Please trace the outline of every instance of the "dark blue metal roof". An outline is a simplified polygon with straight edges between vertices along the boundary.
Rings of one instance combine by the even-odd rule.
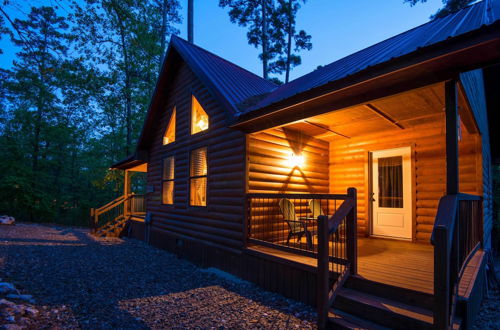
[[[411,53],[420,49],[472,31],[493,23],[500,19],[500,0],[484,0],[447,16],[434,20],[393,37],[350,55],[294,80],[277,88],[255,105],[247,109],[246,113],[271,105],[298,94],[346,77],[371,67]]]
[[[240,112],[238,105],[250,98],[269,93],[278,86],[234,64],[176,36],[172,36],[171,44],[188,64],[195,73],[202,75],[206,82],[212,85],[224,98],[229,103],[236,115]]]

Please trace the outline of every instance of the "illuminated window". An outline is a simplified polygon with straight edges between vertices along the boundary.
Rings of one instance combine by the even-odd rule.
[[[162,186],[162,204],[173,204],[174,188],[174,172],[175,160],[173,156],[164,159],[163,162]]]
[[[207,130],[209,126],[209,119],[207,114],[196,98],[192,95],[192,103],[191,134],[195,134],[199,132]]]
[[[190,164],[190,205],[195,206],[206,206],[207,186],[207,147],[198,149],[191,151]]]
[[[176,109],[174,108],[167,127],[164,134],[163,139],[163,145],[166,145],[175,141],[176,118]]]

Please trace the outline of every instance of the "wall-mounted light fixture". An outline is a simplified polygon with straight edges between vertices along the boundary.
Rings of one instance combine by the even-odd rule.
[[[289,164],[290,164],[292,168],[304,166],[304,156],[302,155],[296,155],[293,153],[291,153],[288,160],[289,160]]]

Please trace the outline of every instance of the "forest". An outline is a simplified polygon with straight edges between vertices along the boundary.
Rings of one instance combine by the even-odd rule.
[[[70,225],[87,225],[90,208],[101,205],[121,194],[122,173],[108,169],[110,165],[135,151],[135,147],[171,34],[179,34],[185,9],[179,0],[83,0],[73,1],[51,0],[36,2],[37,6],[29,7],[22,0],[3,0],[0,4],[0,37],[10,40],[17,50],[15,60],[11,63],[0,62],[0,182],[0,214],[8,214],[25,221],[64,223]],[[305,0],[221,0],[213,3],[228,11],[228,20],[247,29],[247,42],[259,49],[263,77],[279,83],[288,82],[290,70],[301,63],[300,52],[311,50],[312,36],[296,27],[296,16]],[[459,9],[473,1],[448,0],[436,15]],[[426,0],[401,0],[412,5]]]

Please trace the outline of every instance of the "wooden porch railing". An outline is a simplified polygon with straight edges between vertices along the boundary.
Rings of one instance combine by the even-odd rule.
[[[434,245],[434,294],[435,298],[434,319],[434,324],[437,329],[450,329],[454,325],[458,296],[459,284],[468,263],[477,250],[482,247],[483,233],[482,204],[482,197],[460,193],[456,195],[448,195],[441,198],[430,242]]]
[[[335,298],[337,292],[349,275],[357,273],[357,207],[356,188],[349,188],[346,195],[338,194],[247,194],[247,244],[259,245],[296,254],[313,258],[317,260],[317,273],[318,327],[324,328],[328,315],[328,310]]]
[[[93,233],[97,232],[101,228],[111,221],[116,221],[121,218],[136,214],[145,214],[145,195],[131,194],[129,195],[123,195],[97,209],[91,209],[90,226]]]
[[[357,193],[355,188],[349,188],[347,193],[346,198],[336,211],[331,217],[323,216],[318,216],[318,242],[317,265],[317,296],[318,328],[322,329],[326,327],[328,316],[328,310],[332,305],[338,291],[349,276],[357,274]]]

